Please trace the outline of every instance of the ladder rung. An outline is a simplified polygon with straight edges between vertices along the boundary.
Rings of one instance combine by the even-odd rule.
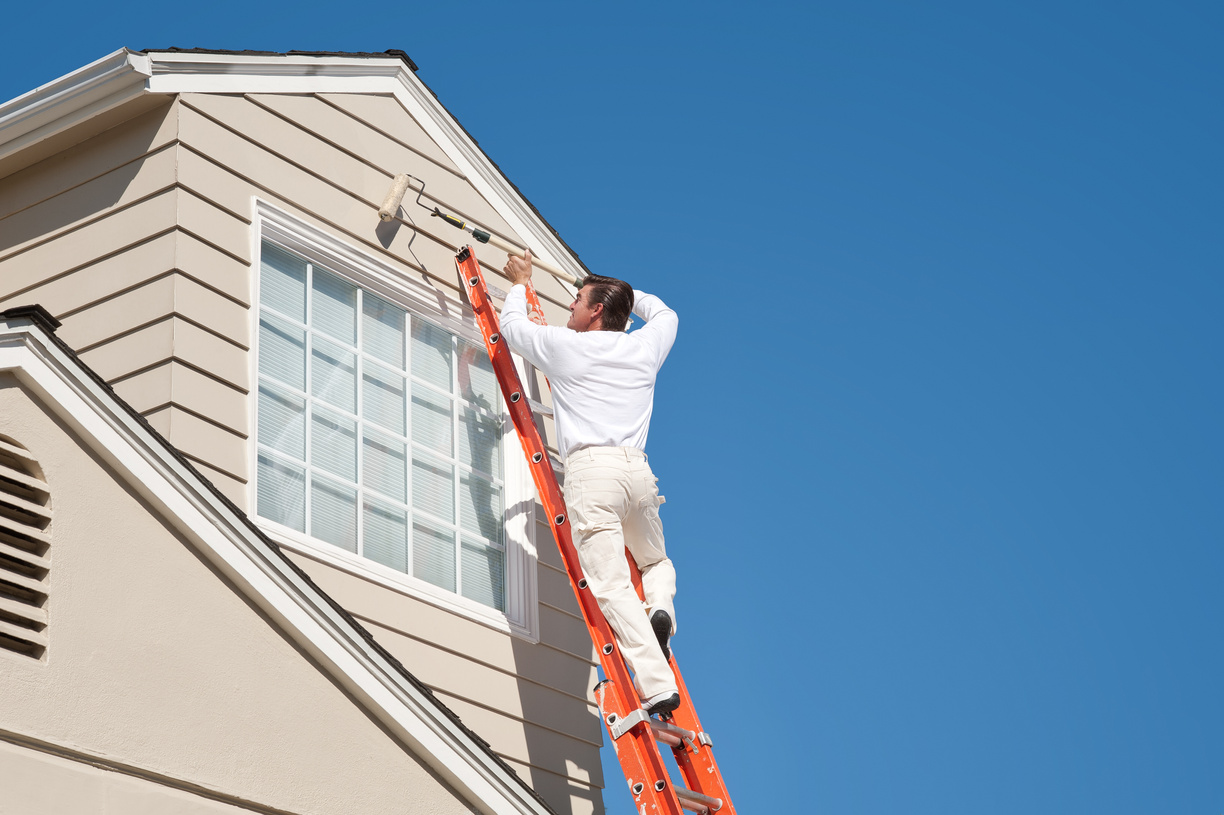
[[[650,725],[657,739],[673,747],[678,747],[685,741],[694,742],[698,735],[694,732],[666,722],[656,720],[651,718]]]
[[[704,795],[684,788],[676,787],[675,792],[683,808],[699,813],[708,813],[715,812],[722,808],[723,803],[721,799]]]
[[[545,416],[552,416],[554,412],[552,408],[529,398],[527,400],[529,406],[533,413]]]

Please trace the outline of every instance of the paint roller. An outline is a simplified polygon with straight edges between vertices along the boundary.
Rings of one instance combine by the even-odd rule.
[[[476,241],[488,244],[501,249],[512,255],[523,256],[526,250],[514,245],[489,232],[443,212],[438,207],[433,207],[431,213],[432,217],[438,217],[453,226],[471,234]],[[396,219],[412,227],[397,214],[403,199],[409,187],[411,176],[406,173],[395,176],[392,186],[378,211],[380,219],[386,223]],[[540,259],[533,252],[532,266],[572,285],[578,285],[578,280],[575,276]],[[425,203],[420,206],[430,209]]]

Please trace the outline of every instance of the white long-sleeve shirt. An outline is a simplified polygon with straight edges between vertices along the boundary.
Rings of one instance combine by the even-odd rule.
[[[508,344],[547,376],[551,384],[559,449],[563,458],[580,449],[596,446],[621,446],[645,450],[653,404],[656,376],[676,339],[679,317],[657,297],[635,290],[634,313],[646,323],[631,333],[599,330],[579,333],[568,328],[536,325],[528,319],[525,286],[514,285],[505,299],[501,315],[501,332]]]

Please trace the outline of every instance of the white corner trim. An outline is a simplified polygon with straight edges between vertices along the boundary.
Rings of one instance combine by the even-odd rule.
[[[150,58],[123,48],[109,55],[1,105],[0,110],[0,159],[10,155],[79,122],[104,112],[144,93],[147,79],[151,76]]]
[[[362,635],[252,531],[240,516],[211,491],[74,361],[27,318],[0,322],[0,371],[12,374],[42,400],[104,460],[127,478],[130,486],[160,512],[218,568],[382,723],[481,812],[490,815],[547,815],[548,811],[524,786],[438,708],[438,704],[404,678],[386,658],[368,646]]]

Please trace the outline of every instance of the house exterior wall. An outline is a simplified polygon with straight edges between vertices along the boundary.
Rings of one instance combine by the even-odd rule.
[[[142,500],[10,375],[0,375],[1,432],[28,448],[50,489],[52,506],[47,649],[41,660],[0,650],[0,809],[11,814],[134,812],[215,813],[245,811],[325,815],[405,812],[470,813],[460,796],[398,742]]]
[[[182,94],[117,126],[0,180],[0,308],[38,302],[64,323],[57,334],[238,506],[251,513],[254,276],[251,261],[257,246],[255,198],[393,268],[453,308],[462,308],[452,255],[467,236],[440,222],[406,195],[403,213],[417,228],[379,223],[376,212],[395,174],[406,171],[426,182],[423,202],[522,242],[433,140],[393,96],[330,93],[298,95]],[[559,812],[601,812],[599,748],[602,734],[589,692],[596,679],[593,651],[548,526],[533,522],[539,621],[536,643],[302,553],[293,556],[313,579],[365,625]],[[564,322],[569,296],[557,282],[540,274],[540,292],[550,323]],[[506,290],[500,251],[476,245],[490,283]],[[542,377],[527,387],[539,401],[549,403]],[[544,434],[556,445],[550,420]]]

